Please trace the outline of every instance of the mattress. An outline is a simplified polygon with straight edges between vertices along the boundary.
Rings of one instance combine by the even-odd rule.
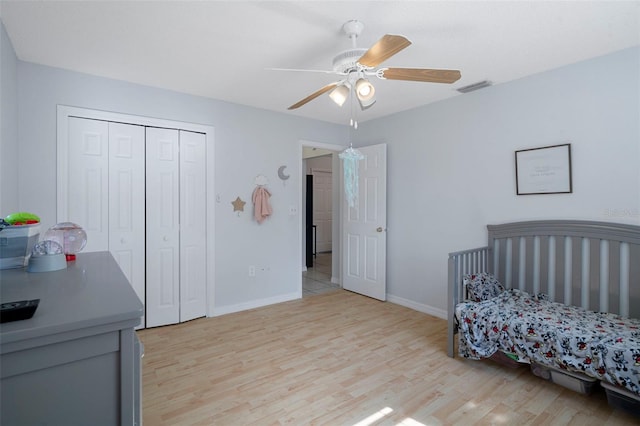
[[[543,295],[532,295],[516,289],[510,289],[491,299],[479,302],[463,302],[456,305],[456,318],[458,322],[459,353],[463,358],[478,359],[489,357],[499,350],[515,354],[522,362],[535,362],[557,368],[579,373],[623,387],[636,395],[640,395],[640,321],[621,317],[615,314],[587,311],[577,307],[551,302]]]

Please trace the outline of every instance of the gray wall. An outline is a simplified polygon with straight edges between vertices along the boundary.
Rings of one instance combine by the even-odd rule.
[[[18,167],[18,125],[17,58],[13,47],[3,24],[0,20],[0,217],[4,217],[9,214],[18,210],[19,203],[18,198],[18,181],[17,177]]]
[[[362,123],[352,136],[356,144],[388,143],[388,299],[436,315],[446,315],[446,253],[485,244],[487,223],[544,218],[576,218],[640,224],[640,48],[634,48],[372,121]],[[3,29],[0,33],[2,44],[2,186],[11,181],[0,201],[9,210],[26,210],[41,213],[45,225],[55,223],[56,129],[56,104],[62,104],[215,126],[216,190],[221,200],[216,209],[216,309],[220,312],[240,309],[258,303],[281,300],[298,291],[300,279],[300,217],[288,216],[289,207],[300,205],[300,140],[344,145],[349,128],[178,93],[17,61]],[[566,195],[515,196],[514,150],[572,142],[574,193]],[[251,219],[251,208],[238,218],[230,203],[237,196],[249,201],[257,173],[266,175],[272,180],[274,216],[261,226]],[[286,186],[276,184],[278,166],[287,164],[291,177]],[[257,266],[257,277],[248,278],[248,265]]]
[[[21,166],[18,174],[20,189],[20,209],[40,213],[45,229],[56,221],[56,108],[58,104],[208,125],[215,127],[215,191],[221,201],[216,205],[215,308],[216,312],[229,312],[294,297],[300,292],[301,272],[298,252],[300,241],[300,216],[289,216],[289,206],[298,207],[300,196],[300,139],[343,145],[347,134],[346,127],[194,96],[18,61],[20,150]],[[255,178],[259,173],[269,177],[274,215],[260,226],[253,218],[251,200]],[[238,196],[247,201],[245,211],[238,216],[230,203]],[[283,187],[277,176],[277,168],[285,164],[291,177]],[[249,265],[256,266],[256,277],[248,277]]]
[[[446,265],[449,252],[486,245],[486,224],[535,219],[585,219],[640,224],[640,48],[634,48],[489,88],[363,124],[353,133],[358,145],[386,142],[388,146],[388,290],[391,300],[442,316],[446,309]],[[572,143],[573,194],[516,196],[514,150],[566,143]]]

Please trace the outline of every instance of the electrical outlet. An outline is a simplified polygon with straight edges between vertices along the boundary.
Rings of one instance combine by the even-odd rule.
[[[256,270],[255,266],[251,265],[250,267],[249,265],[249,271],[248,273],[249,277],[255,277],[256,275]]]

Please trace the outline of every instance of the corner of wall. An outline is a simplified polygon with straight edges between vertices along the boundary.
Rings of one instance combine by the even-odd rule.
[[[0,20],[0,150],[2,154],[0,158],[0,197],[0,216],[19,210],[18,183],[16,178],[18,171],[18,83],[17,68],[18,60],[12,44],[1,19]]]

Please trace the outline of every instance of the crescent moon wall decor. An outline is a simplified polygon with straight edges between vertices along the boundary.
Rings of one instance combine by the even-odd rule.
[[[278,175],[281,180],[285,181],[290,178],[290,175],[286,175],[284,171],[287,166],[285,165],[278,167]]]

